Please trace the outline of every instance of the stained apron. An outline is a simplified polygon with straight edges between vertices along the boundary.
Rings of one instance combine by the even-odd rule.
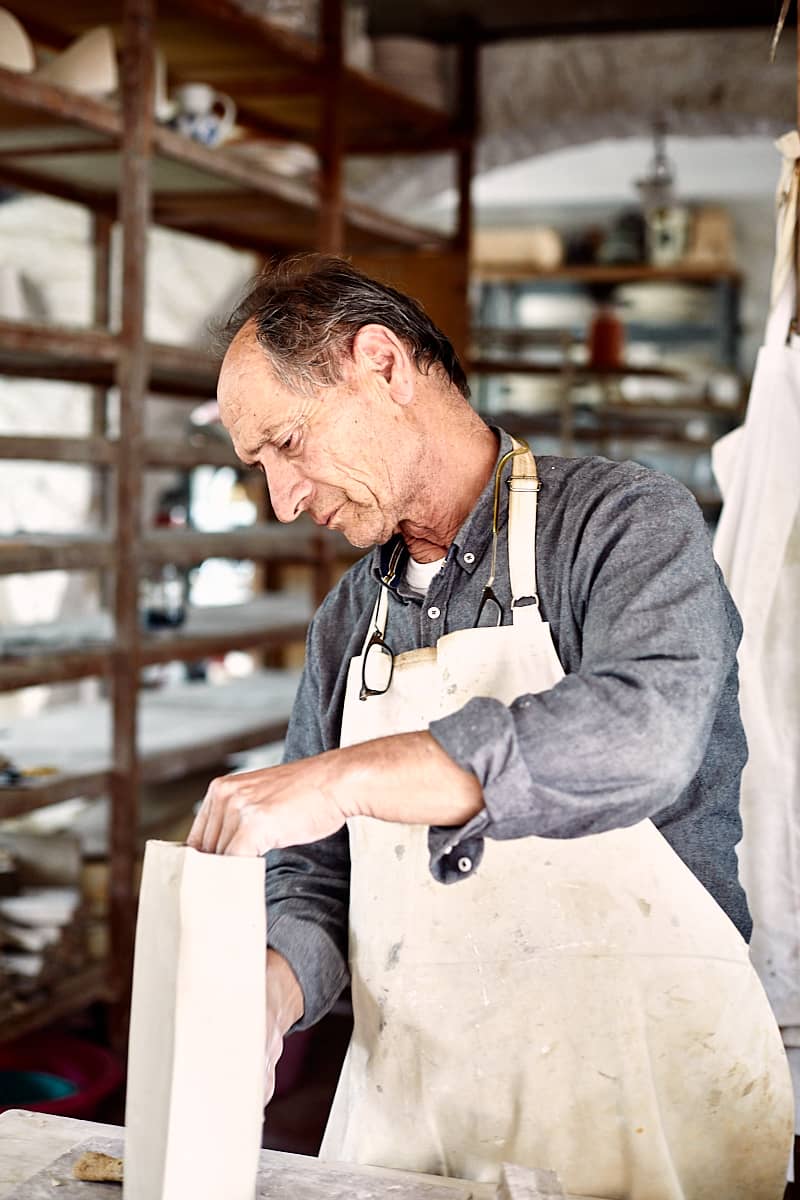
[[[487,839],[480,867],[452,887],[435,882],[429,870],[427,828],[356,817],[348,822],[351,853],[350,944],[354,1029],[321,1151],[321,1157],[486,1181],[497,1180],[501,1161],[553,1168],[571,1193],[636,1200],[777,1200],[782,1194],[792,1132],[791,1086],[779,1033],[742,938],[730,920],[648,819],[628,828],[570,840],[529,837],[506,841]],[[512,626],[453,631],[431,647],[398,656],[388,692],[360,701],[361,655],[350,663],[340,744],[420,730],[479,695],[506,703],[555,686],[565,676],[537,602],[514,606]],[[536,466],[531,454],[515,458],[509,500],[509,574],[514,598],[535,597]],[[372,622],[385,631],[389,594],[381,587]]]

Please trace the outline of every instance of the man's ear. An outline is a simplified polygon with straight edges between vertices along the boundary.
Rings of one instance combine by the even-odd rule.
[[[416,367],[406,346],[390,329],[378,324],[369,324],[360,328],[354,337],[352,349],[353,362],[357,372],[380,377],[386,384],[394,401],[403,405],[410,403],[413,398]]]

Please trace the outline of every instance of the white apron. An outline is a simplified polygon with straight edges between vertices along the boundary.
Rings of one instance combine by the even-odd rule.
[[[427,828],[356,817],[348,822],[351,848],[350,949],[355,1026],[321,1152],[322,1157],[485,1181],[497,1180],[502,1160],[555,1169],[569,1193],[637,1200],[780,1200],[792,1133],[791,1087],[779,1034],[743,941],[730,920],[648,820],[629,828],[578,839],[486,840],[484,859],[471,877],[448,887],[429,874]],[[387,693],[360,701],[361,656],[350,663],[341,745],[423,728],[480,694],[504,701],[553,687],[564,675],[536,603],[514,609],[514,625],[458,631],[440,638],[436,646],[400,655]],[[514,598],[536,596],[534,549],[536,507],[535,462],[528,454],[515,460],[509,507],[509,555]],[[387,591],[382,587],[374,616],[378,627],[386,627]]]

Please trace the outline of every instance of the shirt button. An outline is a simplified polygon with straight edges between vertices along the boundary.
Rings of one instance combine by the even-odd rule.
[[[465,563],[470,564],[474,563],[475,559],[474,553],[470,552],[466,552],[463,557]]]
[[[457,866],[460,872],[465,874],[472,870],[473,863],[470,857],[463,856],[458,859]]]
[[[427,610],[427,614],[430,619],[435,620],[439,618],[441,614],[440,609],[436,606],[432,606]]]

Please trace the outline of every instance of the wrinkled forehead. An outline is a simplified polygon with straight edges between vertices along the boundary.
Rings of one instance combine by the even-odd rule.
[[[291,402],[291,396],[278,381],[261,346],[256,339],[254,323],[248,322],[236,335],[224,356],[219,375],[217,393],[221,420],[232,434],[237,427],[248,425],[252,422],[280,422]]]

